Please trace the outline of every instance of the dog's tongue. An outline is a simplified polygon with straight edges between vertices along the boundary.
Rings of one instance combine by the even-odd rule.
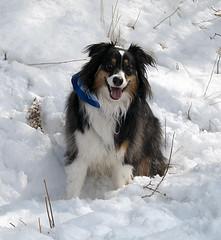
[[[116,100],[118,100],[122,95],[122,89],[120,88],[111,87],[111,97]]]

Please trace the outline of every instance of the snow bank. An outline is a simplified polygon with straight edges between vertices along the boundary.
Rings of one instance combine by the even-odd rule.
[[[34,0],[26,2],[1,0],[0,7],[0,152],[0,239],[14,240],[47,239],[160,239],[220,239],[221,209],[219,202],[221,197],[220,181],[221,159],[221,110],[220,75],[215,70],[212,75],[212,80],[205,95],[206,88],[210,79],[217,52],[221,46],[220,36],[216,35],[220,30],[221,3],[215,0],[199,1],[129,1],[123,0],[118,2],[118,17],[121,16],[115,30],[115,37],[120,34],[120,43],[127,48],[131,42],[139,44],[147,51],[153,54],[157,62],[157,69],[147,69],[154,96],[150,103],[154,113],[160,118],[166,137],[165,156],[169,155],[173,132],[175,137],[171,167],[166,177],[155,194],[151,197],[141,198],[152,192],[142,187],[149,184],[152,189],[160,182],[160,176],[153,179],[138,177],[130,184],[114,192],[109,178],[95,179],[89,175],[80,199],[65,200],[64,145],[64,118],[65,100],[71,89],[70,78],[87,60],[63,64],[29,65],[34,63],[55,62],[86,58],[81,49],[90,44],[108,40],[107,35],[111,19],[111,9],[115,1],[103,2],[103,12],[98,1],[38,1]],[[46,179],[52,203],[56,227],[50,230],[44,202],[45,194],[43,179]],[[42,130],[32,128],[28,120],[34,99],[36,99],[41,117]],[[41,221],[42,233],[38,230],[38,217]],[[134,30],[132,27],[136,20],[141,8],[141,12]],[[104,21],[99,20],[103,15]]]

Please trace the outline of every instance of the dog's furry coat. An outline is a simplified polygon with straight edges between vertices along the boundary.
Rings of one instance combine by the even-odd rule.
[[[103,174],[108,174],[113,180],[116,189],[130,182],[133,176],[153,176],[157,174],[163,175],[166,167],[165,160],[162,154],[161,149],[162,140],[160,124],[158,120],[153,114],[147,102],[147,97],[151,97],[151,89],[146,76],[146,65],[154,66],[155,62],[151,56],[147,54],[137,45],[131,45],[128,50],[118,48],[112,43],[101,43],[92,45],[87,48],[89,54],[90,60],[82,69],[80,75],[83,87],[97,98],[100,106],[100,109],[95,107],[82,100],[74,91],[70,95],[67,102],[66,127],[67,157],[66,163],[67,183],[67,192],[68,198],[75,196],[79,196],[86,176],[88,171]]]

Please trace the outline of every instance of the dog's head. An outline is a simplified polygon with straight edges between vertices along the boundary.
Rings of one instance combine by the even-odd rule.
[[[81,75],[84,86],[90,91],[98,96],[102,96],[103,99],[107,99],[113,101],[120,101],[126,97],[132,100],[137,96],[146,99],[146,95],[151,96],[151,89],[146,76],[146,66],[149,65],[154,66],[155,62],[153,58],[142,50],[139,46],[132,44],[127,50],[116,47],[113,43],[101,43],[88,46],[86,50],[91,58],[89,62],[83,67]]]

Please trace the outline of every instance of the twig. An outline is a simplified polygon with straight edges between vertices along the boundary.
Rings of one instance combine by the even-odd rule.
[[[162,194],[159,190],[156,190],[150,187],[146,186],[142,187],[151,191],[154,191],[160,194]],[[164,194],[162,195],[166,196],[166,194]]]
[[[165,18],[159,23],[155,26],[152,28],[155,29],[166,20],[175,14],[180,8],[178,6],[175,11],[171,14]]]
[[[221,93],[221,91],[217,91],[219,92],[216,92],[204,98],[205,99],[207,99],[213,96]]]
[[[40,233],[42,233],[41,223],[40,222],[40,218],[38,218],[38,222],[39,228]]]
[[[212,79],[214,72],[217,60],[218,60],[219,54],[218,52],[213,66],[210,78],[205,91],[204,94],[204,100],[206,96],[206,94],[207,92]]]
[[[210,39],[215,39],[216,35],[217,36],[221,37],[221,34],[217,33],[216,33],[211,37],[210,35]]]
[[[100,20],[104,25],[104,7],[103,0],[101,0],[100,5]]]
[[[192,101],[188,110],[187,116],[190,121],[191,121],[190,113],[192,105]]]
[[[221,101],[217,101],[219,102],[211,103],[210,106],[211,106],[221,103]]]
[[[221,56],[221,46],[217,51],[218,56],[217,65],[217,74],[219,74],[219,67]],[[221,37],[221,34],[220,35]]]
[[[117,35],[116,39],[116,43],[120,40],[121,32],[121,26],[119,25],[118,37]]]
[[[15,229],[16,226],[10,222],[10,226],[11,224]]]
[[[220,9],[216,10],[212,5],[211,8],[211,9],[216,12],[220,12],[221,10]]]
[[[135,29],[135,25],[137,24],[141,11],[141,8],[136,19],[134,23],[131,27],[133,29]]]
[[[217,61],[217,74],[221,73],[219,71],[219,66],[221,55],[220,53]]]
[[[173,156],[178,152],[184,149],[184,146],[183,145],[179,147],[172,155]]]
[[[28,225],[23,221],[20,219],[19,220],[20,222],[26,226]]]
[[[47,212],[49,223],[51,229],[52,227],[52,223],[49,212],[48,207],[47,197],[45,197],[46,210]]]
[[[214,21],[218,20],[216,19],[218,18],[213,18],[211,19],[205,20],[198,22],[192,22],[193,25],[198,25],[204,23],[208,23]],[[206,27],[205,29],[207,29]]]
[[[117,42],[117,38],[116,41],[115,40],[114,36],[115,30],[118,24],[121,17],[122,16],[119,16],[116,21],[115,26],[114,25],[113,29],[111,33],[111,36],[110,37],[113,42],[116,42]]]
[[[211,126],[212,124],[217,132],[218,132],[218,130],[215,124],[210,120],[209,121],[209,128],[211,131]]]
[[[165,148],[166,150],[167,142],[167,138],[166,140],[167,132],[166,131],[167,123],[165,118],[165,140],[164,138],[165,144]]]
[[[110,34],[114,19],[114,17],[118,3],[118,0],[117,0],[115,5],[114,10],[112,5],[112,18],[108,33],[107,37],[110,37]]]
[[[149,197],[153,196],[155,193],[156,192],[157,192],[159,187],[165,178],[168,172],[168,171],[170,164],[172,156],[173,148],[174,141],[175,135],[175,131],[173,134],[171,148],[170,152],[168,165],[166,170],[161,180],[157,185],[155,189],[153,189],[151,194],[143,196],[142,198]]]
[[[84,59],[80,59],[70,60],[58,62],[50,62],[36,63],[28,64],[26,65],[31,66],[46,65],[55,65],[68,63],[82,61],[88,60],[85,58]]]
[[[54,228],[55,226],[53,215],[51,204],[49,194],[47,188],[46,181],[44,178],[44,181],[46,192],[49,205],[51,217],[51,225],[52,227],[50,228]]]

